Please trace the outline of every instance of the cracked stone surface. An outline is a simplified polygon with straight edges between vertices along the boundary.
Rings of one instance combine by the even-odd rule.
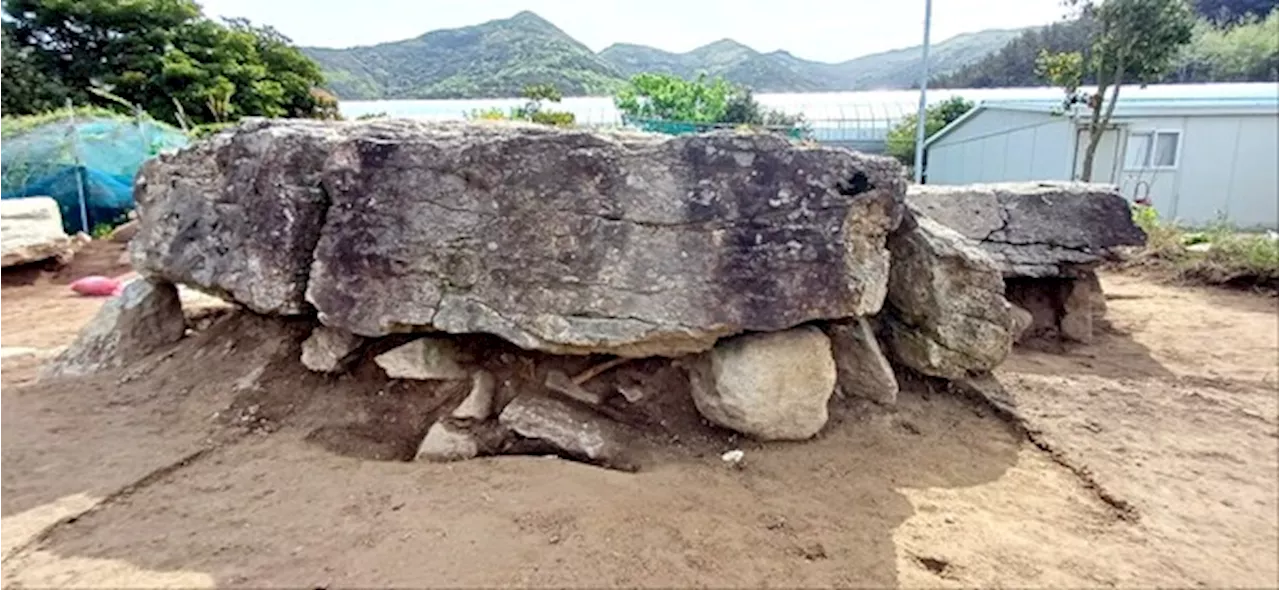
[[[258,313],[288,315],[308,312],[304,297],[313,251],[328,206],[319,175],[331,146],[340,136],[337,127],[318,123],[289,125],[287,129],[267,121],[253,121],[170,154],[163,154],[145,163],[135,181],[134,192],[140,228],[129,246],[134,268],[144,276],[192,286],[240,303]]]
[[[747,331],[775,331],[815,320],[870,315],[882,307],[889,269],[885,237],[898,223],[905,186],[900,166],[891,159],[829,148],[800,146],[773,135],[732,133],[676,137],[490,123],[430,123],[402,120],[337,122],[254,121],[147,165],[137,187],[143,226],[133,244],[135,261],[142,273],[224,294],[263,314],[316,313],[322,324],[362,336],[421,331],[494,334],[525,348],[562,354],[677,355],[706,350],[720,337]]]
[[[979,243],[981,247],[1000,267],[1005,276],[1039,277],[1070,276],[1073,267],[1094,265],[1109,258],[1113,249],[1119,246],[1136,246],[1145,243],[1145,234],[1133,223],[1128,201],[1111,185],[1060,182],[1038,183],[1002,183],[979,185],[913,185],[908,189],[907,200],[913,207],[938,222]]]
[[[958,233],[934,221],[911,207],[899,230],[890,238],[889,245],[894,258],[884,319],[888,348],[899,362],[926,375],[951,379],[991,370],[1003,361],[1012,348],[1014,323],[1009,302],[1004,297],[1004,282],[997,264],[975,244]]]
[[[871,313],[882,305],[889,260],[883,239],[897,222],[903,186],[898,166],[890,160],[833,149],[799,147],[777,136],[724,133],[706,136],[603,135],[584,131],[508,125],[418,125],[396,122],[358,127],[326,162],[326,189],[333,202],[316,250],[307,295],[324,323],[369,336],[430,328],[452,333],[489,332],[525,348],[564,354],[608,353],[625,356],[678,355],[708,349],[717,338],[744,331],[773,331],[813,320]]]

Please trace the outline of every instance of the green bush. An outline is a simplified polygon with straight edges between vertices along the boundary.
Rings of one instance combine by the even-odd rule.
[[[1280,276],[1280,241],[1266,234],[1238,232],[1223,220],[1203,232],[1186,232],[1174,223],[1163,221],[1153,207],[1136,204],[1133,208],[1134,221],[1147,235],[1147,245],[1132,261],[1136,265],[1165,271],[1176,279],[1197,283],[1276,290]]]

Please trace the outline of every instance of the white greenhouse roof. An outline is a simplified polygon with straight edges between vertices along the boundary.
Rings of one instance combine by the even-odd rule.
[[[1216,84],[1180,84],[1121,87],[1118,102],[1113,116],[1118,119],[1151,116],[1254,114],[1280,112],[1280,86],[1276,83],[1220,83]],[[1049,113],[1062,109],[1062,91],[1051,88],[1009,89],[1027,91],[1020,97],[1010,96],[983,100],[967,113],[927,139],[926,145],[931,144],[952,131],[983,110],[1011,110]],[[1083,88],[1087,92],[1093,88]]]

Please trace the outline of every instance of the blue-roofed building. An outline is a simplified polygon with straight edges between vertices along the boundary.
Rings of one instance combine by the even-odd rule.
[[[1121,88],[1111,126],[1100,141],[1093,166],[1092,181],[1115,184],[1132,200],[1148,198],[1162,216],[1192,225],[1208,225],[1222,218],[1241,228],[1277,228],[1280,176],[1277,171],[1280,158],[1280,88],[1274,83],[1161,85]],[[926,140],[926,182],[930,184],[958,184],[1015,181],[1079,179],[1087,141],[1087,110],[1063,114],[1059,97],[986,100]]]

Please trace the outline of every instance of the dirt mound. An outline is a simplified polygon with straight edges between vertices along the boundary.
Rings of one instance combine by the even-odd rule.
[[[246,433],[271,433],[287,425],[308,431],[305,440],[340,455],[363,459],[401,461],[411,460],[430,425],[460,402],[467,392],[466,382],[389,379],[372,358],[403,343],[408,337],[382,339],[363,352],[354,369],[338,376],[310,372],[300,363],[301,344],[313,326],[312,320],[269,317],[240,310],[215,319],[207,329],[195,333],[170,349],[122,370],[105,372],[88,379],[89,383],[118,386],[126,400],[134,392],[160,392],[223,402],[214,421],[207,425],[212,439]],[[644,398],[630,402],[618,396],[608,398],[594,410],[643,434],[635,453],[648,465],[670,458],[716,455],[737,444],[738,435],[706,424],[696,412],[683,369],[669,359],[652,358],[628,361],[583,384],[584,389],[603,397],[620,386],[644,389]],[[544,384],[550,371],[574,375],[600,363],[602,357],[566,357],[522,350],[494,336],[457,337],[460,348],[496,378],[498,409],[525,391],[550,395]],[[54,380],[34,387],[55,389],[68,382]]]

